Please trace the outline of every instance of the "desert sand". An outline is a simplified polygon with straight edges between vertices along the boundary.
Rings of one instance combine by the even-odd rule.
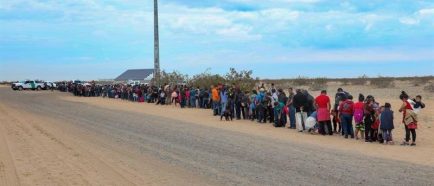
[[[185,121],[193,122],[200,125],[204,125],[221,129],[234,131],[257,135],[262,137],[275,138],[281,140],[287,140],[310,144],[332,149],[337,149],[377,157],[402,161],[424,165],[434,166],[434,135],[434,106],[434,94],[423,91],[423,87],[412,87],[409,82],[401,82],[395,88],[381,89],[372,88],[368,86],[364,87],[356,86],[346,86],[342,88],[356,96],[360,93],[362,93],[366,96],[370,94],[375,96],[376,101],[383,105],[387,102],[391,103],[395,118],[394,120],[395,126],[393,133],[394,139],[396,144],[392,146],[388,145],[381,145],[377,143],[367,144],[362,140],[358,141],[354,140],[345,140],[337,135],[330,137],[306,134],[301,134],[295,131],[287,129],[275,128],[270,125],[260,125],[255,122],[241,120],[230,122],[221,122],[219,117],[211,117],[211,110],[191,109],[181,109],[170,106],[156,106],[153,104],[138,104],[126,102],[119,100],[111,100],[95,98],[61,97],[65,100],[89,104],[100,107],[118,110],[144,113]],[[419,128],[417,131],[417,148],[405,148],[398,144],[404,140],[405,132],[402,122],[402,114],[398,112],[399,106],[403,103],[399,99],[399,95],[402,89],[414,96],[419,94],[423,96],[423,101],[428,107],[421,112],[419,119],[420,119]],[[328,92],[335,93],[338,87],[342,86],[335,84],[331,84],[328,88]],[[315,96],[319,95],[320,91],[310,92]]]

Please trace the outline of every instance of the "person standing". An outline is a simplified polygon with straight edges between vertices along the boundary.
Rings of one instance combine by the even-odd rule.
[[[222,86],[222,88],[220,92],[220,115],[222,116],[226,110],[227,109],[228,101],[228,91],[225,86]]]
[[[404,125],[405,129],[405,140],[401,145],[405,146],[407,145],[416,146],[416,138],[417,120],[417,116],[412,106],[408,100],[409,98],[408,94],[404,91],[401,92],[400,98],[403,102],[399,110],[399,112],[403,112],[403,117],[402,121]],[[409,143],[410,139],[410,134],[411,132],[412,142],[411,144]]]
[[[365,138],[365,142],[372,142],[374,138],[373,134],[372,125],[374,124],[375,120],[374,98],[374,97],[370,95],[368,95],[364,104],[364,120]]]
[[[331,123],[330,113],[331,105],[329,96],[327,96],[327,92],[326,90],[322,90],[320,95],[319,96],[315,98],[315,103],[317,110],[317,120],[319,123],[319,133],[323,135],[333,135],[333,133]]]
[[[266,111],[265,89],[264,88],[260,88],[259,92],[256,97],[255,102],[256,102],[257,116],[258,123],[266,123],[265,113]]]
[[[293,98],[293,104],[295,108],[295,116],[296,120],[297,128],[299,132],[303,132],[305,129],[305,122],[307,118],[307,114],[305,110],[303,109],[306,107],[307,101],[307,96],[304,94],[303,94],[301,89],[297,89],[296,92],[296,93]]]
[[[193,86],[191,86],[189,90],[190,90],[189,95],[190,93],[189,97],[190,95],[190,99],[188,100],[190,104],[189,104],[191,108],[196,108],[196,97],[197,99],[196,95],[197,93],[196,88],[195,90]]]
[[[393,128],[394,130],[394,125],[393,118],[394,120],[393,112],[391,109],[391,104],[389,103],[385,103],[384,109],[381,113],[380,120],[380,129],[382,130],[382,134],[384,142],[384,144],[393,144],[392,133]]]
[[[203,106],[200,108],[208,109],[212,107],[210,103],[211,103],[210,99],[210,95],[211,95],[209,90],[207,89],[205,89],[200,92],[203,92],[202,102],[200,104]]]
[[[249,119],[253,121],[256,119],[257,119],[256,102],[257,92],[256,90],[252,90],[252,91],[249,97]]]
[[[295,116],[296,110],[293,104],[293,102],[294,92],[292,87],[291,86],[288,90],[288,96],[287,101],[288,113],[290,124],[289,128],[292,129],[296,129],[296,121]]]
[[[361,134],[362,139],[363,139],[364,125],[363,121],[364,113],[364,100],[365,98],[363,94],[359,94],[358,102],[354,104],[354,113],[353,113],[355,124],[355,137],[357,141],[359,138],[359,131]]]
[[[347,139],[350,134],[351,138],[354,138],[354,134],[352,125],[352,121],[354,110],[354,104],[352,100],[353,98],[351,94],[350,96],[349,94],[348,99],[343,99],[339,106],[339,114],[343,128],[345,137]]]
[[[215,116],[220,115],[221,111],[220,106],[220,96],[219,91],[217,87],[211,86],[211,90],[212,96],[211,95],[212,100],[212,104],[213,114]]]
[[[241,115],[245,116],[244,115],[244,111],[242,105],[242,100],[244,96],[243,92],[241,91],[239,87],[236,87],[234,90],[234,97],[235,111],[236,119],[239,120],[241,119]]]

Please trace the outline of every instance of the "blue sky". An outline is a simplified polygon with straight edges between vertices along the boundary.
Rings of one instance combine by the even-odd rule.
[[[355,77],[365,74],[372,76],[411,76],[434,75],[434,0],[426,0],[251,0],[160,0],[160,23],[161,67],[167,71],[177,70],[191,75],[202,72],[209,68],[214,73],[226,73],[230,67],[253,70],[255,75],[264,78],[289,78],[298,76],[321,77]],[[37,78],[49,80],[92,79],[114,78],[126,69],[135,68],[153,68],[153,0],[0,0],[0,80],[17,80],[29,78]]]

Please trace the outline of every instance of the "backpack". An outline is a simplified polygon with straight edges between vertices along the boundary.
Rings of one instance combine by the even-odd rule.
[[[353,113],[353,109],[352,105],[353,105],[352,101],[346,100],[348,101],[344,101],[342,105],[342,112],[351,113]]]

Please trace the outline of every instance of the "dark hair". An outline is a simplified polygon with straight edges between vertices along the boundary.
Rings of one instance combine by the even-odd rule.
[[[408,99],[409,98],[408,94],[404,91],[402,91],[400,96],[398,97],[402,100],[403,99]]]
[[[422,99],[422,96],[421,95],[417,95],[416,98]]]
[[[384,107],[387,108],[391,108],[391,104],[389,103],[385,103]]]
[[[338,92],[342,92],[344,90],[342,88],[338,88],[337,90]]]
[[[366,99],[365,98],[363,94],[359,94],[358,100],[361,102],[362,102]]]
[[[352,95],[348,95],[347,98],[347,99],[352,100],[353,98],[353,96]]]
[[[327,91],[326,90],[322,90],[321,93],[324,94],[322,93],[327,93]]]

